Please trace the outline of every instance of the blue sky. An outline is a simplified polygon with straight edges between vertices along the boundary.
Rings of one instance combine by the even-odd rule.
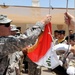
[[[0,4],[1,6],[4,2],[6,5],[12,5],[25,6],[32,6],[32,2],[31,4],[32,0],[0,0]],[[51,6],[54,7],[66,7],[66,2],[67,0],[50,0],[51,2]],[[40,2],[40,7],[49,7],[49,0],[39,0]],[[74,0],[68,0],[68,8],[69,7],[74,8],[75,4],[74,6]]]

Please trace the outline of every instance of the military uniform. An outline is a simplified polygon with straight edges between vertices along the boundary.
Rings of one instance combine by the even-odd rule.
[[[22,51],[16,51],[13,53],[8,55],[9,60],[9,64],[6,75],[20,75],[20,72],[19,63],[21,59],[21,58],[23,55]],[[10,25],[11,31],[11,35],[8,37],[13,37],[15,39],[19,41],[20,44],[20,41],[17,37],[16,35],[15,37],[17,29],[16,25]]]
[[[56,50],[56,53],[59,60],[59,64],[61,64],[55,68],[54,71],[58,71],[58,70],[62,73],[63,72],[67,75],[66,72],[63,67],[60,66],[63,66],[64,57],[66,53],[66,51],[62,49],[58,50]],[[63,30],[59,30],[58,33],[58,39],[55,40],[54,44],[56,45],[61,44],[67,44],[67,41],[65,39],[65,31]],[[62,36],[63,34],[63,38]],[[65,46],[66,46],[67,45],[65,45]],[[60,46],[59,47],[60,49]]]
[[[44,29],[44,27],[42,23],[38,22],[37,21],[36,25],[35,25],[32,27],[26,30],[24,34],[26,34],[24,35],[28,37],[28,39],[27,43],[33,44],[31,45],[35,44],[35,42],[39,35]],[[31,61],[27,55],[26,57],[26,61],[28,61],[28,75],[41,75],[41,68],[38,68],[38,65]],[[32,39],[32,40],[31,41],[31,39]],[[30,42],[28,42],[28,41],[29,41]]]
[[[11,37],[1,37],[4,36],[9,36],[10,34],[10,24],[12,20],[8,19],[6,15],[0,15],[0,37],[1,35],[0,42],[0,75],[6,75],[6,72],[9,64],[9,60],[8,56],[16,51],[21,51],[23,47],[27,47],[29,45],[33,45],[38,37],[42,31],[42,30],[44,27],[43,23],[44,24],[49,23],[51,19],[51,17],[50,16],[46,16],[46,18],[44,18],[41,22],[37,22],[36,25],[30,28],[25,31],[25,36],[28,38],[18,40],[18,39]]]
[[[65,31],[63,30],[59,30],[58,33],[58,37],[59,35],[58,39],[55,40],[54,44],[56,45],[61,43],[66,44],[67,44],[67,41],[65,39]],[[64,54],[64,51],[63,50],[60,50],[56,52],[58,54],[56,55],[60,55]],[[63,36],[63,37],[62,38],[62,36]]]
[[[7,40],[5,44],[4,43],[4,47],[3,50],[8,51],[6,53],[8,57],[9,54],[19,50],[20,52],[22,48],[27,46],[31,44],[34,44],[37,38],[41,32],[43,28],[43,24],[39,22],[35,25],[37,26],[33,26],[33,27],[28,29],[27,31],[26,29],[25,36],[27,36],[27,38],[21,39],[23,38],[18,39],[14,38],[11,39],[11,38]],[[33,62],[31,62],[32,61],[28,58],[29,59],[28,62],[30,62],[29,64],[33,64],[33,68],[34,67],[38,66],[35,64],[34,66]],[[32,70],[30,67],[29,70],[31,73],[28,75],[32,75],[33,74],[34,75],[35,73],[30,71]],[[34,70],[37,71],[37,69],[33,69],[33,72]],[[31,39],[32,39],[32,40],[31,41]],[[10,53],[7,53],[8,52]],[[4,69],[5,69],[5,68],[4,67]],[[37,75],[37,74],[36,73],[36,75]]]
[[[8,67],[9,63],[8,55],[11,53],[12,53],[19,50],[20,52],[21,48],[21,47],[18,40],[11,37],[0,37],[0,75],[5,75],[5,73]]]

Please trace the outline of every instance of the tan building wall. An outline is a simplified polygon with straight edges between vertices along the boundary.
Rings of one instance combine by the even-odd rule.
[[[61,24],[55,25],[56,24],[53,25],[52,23],[52,36],[54,34],[54,30],[65,30],[66,31],[66,35],[68,35],[68,26],[66,25]],[[35,24],[24,24],[26,25],[21,24],[19,25],[18,23],[17,27],[21,27],[21,32],[24,33],[24,31],[28,28],[33,26]]]
[[[21,27],[22,34],[25,30],[25,29],[36,23],[36,22],[41,20],[41,18],[42,20],[44,16],[48,14],[49,14],[49,9],[51,8],[45,7],[32,7],[18,6],[7,6],[9,7],[5,8],[0,7],[0,14],[4,14],[8,16],[8,18],[12,19],[12,21],[13,19],[12,24],[18,25],[17,26]],[[51,16],[52,14],[52,21],[51,19],[52,27],[52,32],[56,29],[62,29],[66,30],[66,34],[68,34],[68,28],[66,24],[65,26],[64,19],[64,13],[66,12],[66,8],[54,8],[50,10]],[[72,14],[73,16],[74,14],[74,8],[68,8],[68,12]]]

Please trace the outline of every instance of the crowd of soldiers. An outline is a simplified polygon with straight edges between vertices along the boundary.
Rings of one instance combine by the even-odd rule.
[[[23,35],[19,36],[15,34],[17,29],[16,30],[16,26],[12,25],[11,24],[12,20],[8,19],[6,15],[0,15],[0,75],[20,75],[20,68],[19,64],[21,64],[20,62],[22,57],[27,54],[27,50],[26,52],[25,47],[33,45],[38,37],[41,33],[45,25],[50,22],[51,18],[51,17],[52,16],[48,15],[42,19],[42,20],[38,22],[33,26],[29,28],[25,31]],[[28,74],[31,75],[40,75],[40,73],[38,71],[37,66],[39,66],[34,63],[26,56],[28,63]],[[32,64],[32,68],[31,66]]]
[[[8,19],[6,15],[0,15],[0,75],[21,75],[21,71],[20,73],[21,70],[22,72],[21,67],[23,63],[23,60],[25,60],[24,65],[26,65],[25,61],[26,63],[27,61],[27,69],[25,66],[25,71],[29,72],[28,73],[28,75],[41,75],[41,68],[38,65],[31,61],[27,55],[27,50],[28,48],[26,47],[30,47],[34,45],[36,41],[39,36],[43,31],[46,24],[48,24],[51,20],[51,15],[48,15],[39,22],[38,22],[33,26],[29,28],[28,28],[22,35],[19,31],[16,27],[16,26],[11,24],[12,20]],[[68,13],[66,13],[65,16],[66,16],[65,19],[65,23],[69,26],[70,30],[69,31],[69,35],[65,37],[65,31],[63,30],[55,30],[54,33],[54,38],[53,36],[54,41],[53,41],[55,46],[53,47],[57,50],[55,50],[57,55],[60,62],[60,65],[57,67],[61,67],[60,66],[65,68],[66,69],[66,73],[70,75],[74,75],[75,73],[75,58],[74,60],[75,56],[75,34],[74,32],[73,34],[71,29],[73,29],[75,24],[75,20],[74,20],[73,16]],[[62,50],[58,50],[61,48],[62,48]],[[39,67],[39,71],[38,68],[38,66]],[[18,32],[18,36],[17,34]]]

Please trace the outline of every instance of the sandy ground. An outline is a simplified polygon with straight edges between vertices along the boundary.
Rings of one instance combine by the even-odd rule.
[[[41,70],[42,74],[40,75],[57,75],[53,72],[52,72],[46,68],[44,67],[42,67],[42,72]],[[20,74],[23,75],[29,75],[27,74]]]

